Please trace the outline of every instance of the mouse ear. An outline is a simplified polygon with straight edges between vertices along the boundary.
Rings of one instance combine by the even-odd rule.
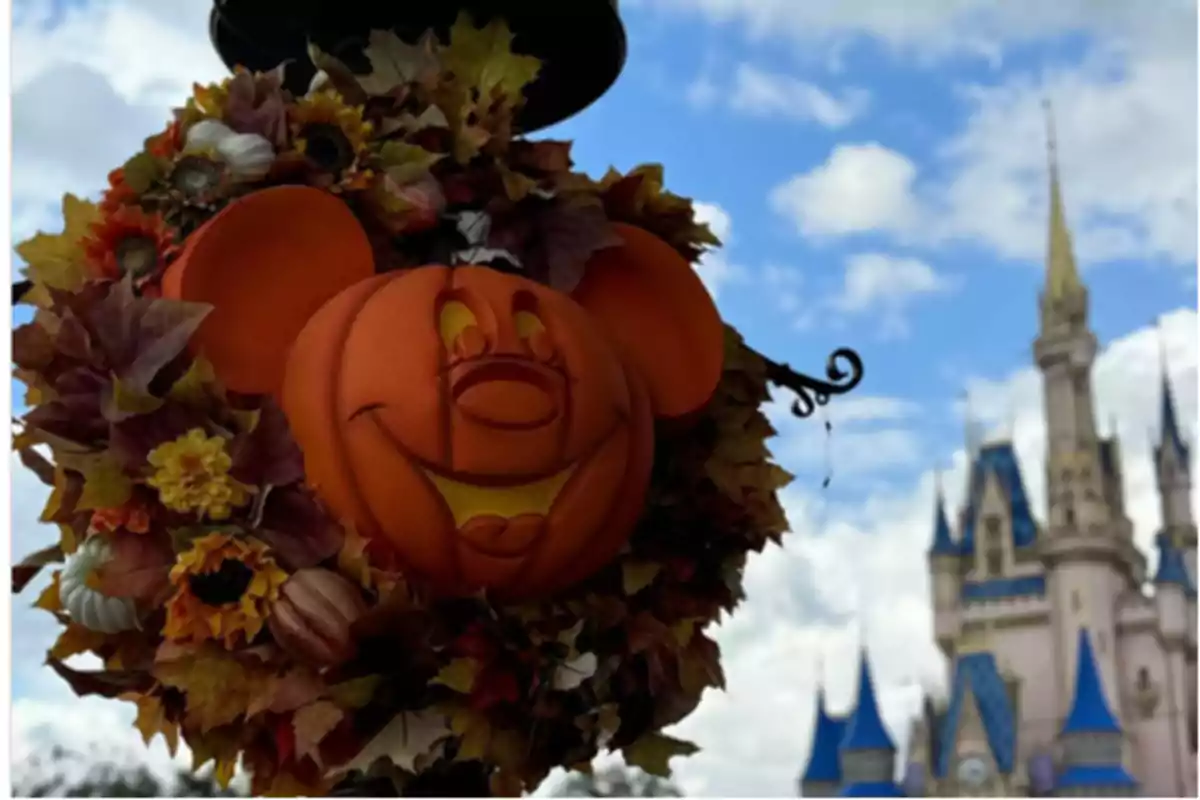
[[[261,190],[231,203],[187,238],[182,255],[167,269],[162,282],[163,297],[210,304],[213,309],[192,339],[195,349],[211,362],[218,377],[229,390],[248,394],[273,393],[281,386],[288,350],[306,323],[323,304],[348,287],[374,274],[373,253],[365,231],[342,199],[312,187],[282,186]]]
[[[630,363],[637,368],[647,383],[654,413],[661,418],[684,417],[702,408],[711,397],[721,377],[724,358],[724,326],[713,301],[693,267],[669,244],[646,230],[618,222],[613,229],[623,240],[623,245],[598,251],[588,262],[583,277],[571,296],[599,320],[620,346]]]

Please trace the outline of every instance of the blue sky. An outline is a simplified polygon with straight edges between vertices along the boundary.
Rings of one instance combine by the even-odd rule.
[[[1157,316],[1166,315],[1162,336],[1185,417],[1194,421],[1196,404],[1196,11],[1192,2],[1085,4],[926,2],[904,16],[889,3],[838,4],[804,0],[644,0],[623,3],[630,42],[627,69],[616,87],[592,108],[544,135],[575,140],[577,165],[593,174],[646,162],[662,162],[670,189],[696,198],[728,243],[702,266],[723,314],[762,353],[815,373],[835,346],[852,345],[866,361],[867,379],[849,399],[832,403],[834,484],[821,494],[825,447],[816,421],[794,422],[772,407],[782,433],[775,452],[799,478],[786,497],[795,533],[786,549],[765,554],[750,568],[751,601],[721,633],[732,688],[727,696],[711,696],[683,727],[706,750],[678,767],[680,779],[695,792],[789,794],[807,744],[816,652],[831,662],[834,703],[849,701],[852,654],[861,626],[883,665],[878,671],[887,721],[900,730],[919,687],[943,679],[928,636],[922,544],[928,538],[934,469],[944,470],[952,501],[961,482],[963,425],[958,402],[966,386],[986,428],[1016,440],[1035,501],[1040,502],[1040,396],[1030,357],[1045,246],[1046,138],[1041,99],[1054,103],[1067,207],[1092,301],[1092,324],[1106,350],[1096,373],[1102,419],[1111,414],[1128,440],[1129,501],[1144,542],[1155,525],[1145,452],[1157,400]],[[60,192],[96,193],[109,169],[132,153],[194,81],[218,78],[223,70],[208,49],[202,0],[161,5],[145,0],[57,4],[23,0],[14,31],[14,227],[18,235],[55,224]],[[32,661],[17,663],[18,740],[64,734],[48,723],[62,697]],[[48,636],[34,617],[17,616],[17,634],[39,644]],[[47,535],[17,517],[17,548]],[[730,726],[754,732],[746,743],[726,741]],[[97,720],[124,720],[96,706]]]

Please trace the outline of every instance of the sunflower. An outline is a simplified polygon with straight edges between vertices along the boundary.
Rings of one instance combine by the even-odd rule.
[[[126,183],[124,168],[118,168],[111,171],[108,175],[109,188],[104,192],[99,206],[101,211],[106,214],[111,214],[123,206],[135,204],[138,197],[137,193]]]
[[[207,148],[187,148],[176,158],[167,173],[168,196],[180,205],[196,208],[210,208],[229,194],[233,187],[233,180],[229,165],[214,149]]]
[[[275,562],[265,545],[258,540],[234,538],[224,533],[213,533],[194,540],[190,549],[180,555],[170,574],[170,580],[177,590],[167,603],[163,635],[172,641],[198,643],[208,640],[220,640],[228,650],[254,639],[262,629],[271,606],[279,597],[280,588],[288,576]]]
[[[114,209],[91,227],[88,236],[84,241],[85,256],[93,274],[98,277],[118,279],[126,275],[132,275],[136,283],[141,283],[158,275],[178,251],[172,231],[159,214],[149,214],[135,205],[123,205]]]
[[[315,184],[334,191],[363,189],[370,181],[370,171],[361,168],[367,149],[367,143],[373,132],[373,125],[363,119],[363,108],[348,106],[337,92],[321,91],[301,99],[290,110],[290,123],[295,152],[306,163],[311,178]]]
[[[217,521],[228,519],[233,509],[245,505],[255,489],[238,482],[229,475],[232,459],[227,451],[225,439],[219,436],[209,437],[202,428],[194,428],[185,435],[157,447],[148,455],[148,463],[156,470],[146,483],[158,490],[160,501],[170,510],[185,513],[193,512]]]

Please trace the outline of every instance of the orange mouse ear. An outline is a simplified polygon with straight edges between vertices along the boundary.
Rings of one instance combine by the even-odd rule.
[[[187,238],[182,255],[166,270],[161,287],[164,297],[213,305],[213,309],[193,338],[194,347],[212,363],[216,374],[228,389],[243,393],[273,393],[281,385],[288,350],[305,324],[324,303],[350,286],[374,274],[373,254],[367,235],[347,205],[335,196],[311,187],[283,186],[261,190],[231,203]]]
[[[624,241],[624,245],[599,251],[589,260],[582,279],[571,295],[605,326],[647,383],[654,413],[661,418],[685,417],[708,403],[721,377],[724,357],[724,327],[713,301],[692,266],[665,241],[641,228],[616,222],[614,230]]]

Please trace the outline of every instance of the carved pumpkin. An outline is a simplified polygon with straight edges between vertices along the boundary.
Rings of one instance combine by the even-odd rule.
[[[484,588],[509,598],[543,596],[585,578],[617,554],[641,514],[652,465],[654,418],[685,418],[704,406],[721,377],[724,330],[713,303],[693,270],[669,245],[642,229],[617,225],[625,245],[597,253],[573,295],[482,266],[432,266],[374,276],[369,245],[355,218],[341,201],[314,188],[282,187],[264,190],[233,204],[190,237],[186,251],[164,279],[165,296],[212,303],[216,307],[198,333],[197,344],[232,389],[278,394],[304,456],[308,479],[329,506],[364,535],[390,545],[399,567],[422,575],[441,592],[462,593]]]

